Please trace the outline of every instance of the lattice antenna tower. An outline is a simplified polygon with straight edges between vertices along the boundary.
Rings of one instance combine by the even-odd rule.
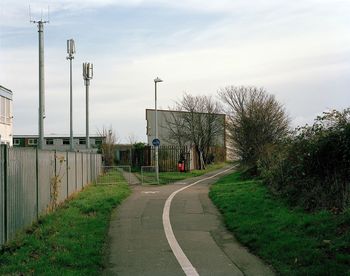
[[[39,46],[39,93],[38,124],[38,132],[39,136],[38,143],[38,148],[43,150],[44,142],[44,129],[45,107],[45,87],[44,66],[44,24],[45,24],[50,22],[50,18],[49,5],[47,12],[47,20],[43,20],[43,11],[41,11],[41,16],[40,20],[32,20],[31,8],[29,4],[29,11],[30,23],[37,24],[38,28]]]

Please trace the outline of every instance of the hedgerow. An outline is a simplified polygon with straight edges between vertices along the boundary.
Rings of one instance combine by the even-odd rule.
[[[341,211],[349,206],[350,198],[350,108],[341,112],[335,110],[323,113],[323,115],[316,118],[314,124],[310,126],[299,127],[292,133],[281,143],[277,145],[265,146],[265,150],[258,163],[260,174],[266,184],[270,187],[273,192],[286,198],[290,203],[302,206],[309,210],[313,210],[323,208],[331,209],[335,212]]]

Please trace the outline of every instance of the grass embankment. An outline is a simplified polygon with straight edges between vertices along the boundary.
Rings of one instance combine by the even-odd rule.
[[[212,171],[222,168],[227,165],[229,164],[223,162],[221,163],[207,165],[205,170],[194,170],[186,172],[160,172],[159,175],[159,184],[164,185],[162,184],[167,184],[183,180],[189,178],[200,176]],[[144,179],[145,184],[149,183],[150,184],[156,184],[155,173],[153,172],[148,174],[146,179]],[[141,174],[136,172],[136,176],[141,180],[142,178]]]
[[[122,200],[129,195],[130,191],[125,182],[114,185],[93,185],[86,188],[74,198],[62,205],[54,212],[41,218],[39,221],[22,233],[16,239],[5,246],[0,252],[0,274],[19,275],[45,274],[46,275],[99,275],[103,266],[103,248],[109,224],[110,216],[112,209],[122,202]]]
[[[322,211],[315,213],[307,213],[300,209],[293,209],[289,207],[281,200],[277,199],[270,194],[267,188],[258,181],[242,181],[238,172],[223,178],[211,187],[210,197],[222,212],[227,226],[243,244],[247,245],[251,250],[271,264],[281,275],[350,275],[350,210],[338,215],[333,214],[327,211]]]

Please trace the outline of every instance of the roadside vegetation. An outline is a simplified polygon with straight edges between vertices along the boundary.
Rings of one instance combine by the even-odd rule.
[[[102,184],[89,186],[73,198],[62,205],[54,212],[40,218],[38,222],[34,224],[25,231],[19,234],[18,237],[3,247],[0,252],[0,274],[3,275],[69,275],[99,275],[103,267],[103,252],[105,240],[107,234],[111,212],[125,198],[129,195],[130,190],[126,182],[113,185],[104,185]]]
[[[258,165],[260,176],[264,179],[264,183],[268,186],[273,193],[281,196],[287,199],[290,204],[301,206],[310,211],[322,209],[330,209],[335,213],[344,211],[349,208],[350,198],[350,108],[341,112],[335,110],[328,112],[324,112],[322,116],[317,117],[313,125],[298,128],[277,145],[266,146],[264,156],[259,160]]]
[[[237,173],[224,178],[211,188],[210,197],[222,212],[227,226],[237,237],[240,241],[275,267],[277,271],[283,275],[350,275],[350,109],[328,111],[317,117],[312,125],[307,125],[291,130],[289,126],[289,119],[282,105],[262,88],[229,86],[219,91],[228,119],[227,129],[229,133],[229,138],[234,148],[234,155],[239,165]]]
[[[341,213],[336,214],[331,211],[323,210],[311,213],[305,211],[301,208],[292,208],[287,202],[272,195],[268,188],[260,180],[250,180],[242,179],[240,173],[235,173],[223,178],[211,187],[210,197],[223,214],[226,225],[235,235],[239,241],[246,245],[256,254],[260,256],[269,263],[282,275],[350,275],[350,209],[345,210]]]
[[[272,193],[287,200],[292,206],[300,206],[306,210],[313,211],[325,209],[331,210],[335,213],[344,211],[350,206],[350,108],[343,111],[333,110],[322,114],[316,118],[312,126],[307,125],[291,131],[288,124],[289,120],[283,107],[275,98],[264,90],[253,87],[227,87],[219,92],[229,118],[227,127],[234,150],[235,156],[245,177],[260,177]]]

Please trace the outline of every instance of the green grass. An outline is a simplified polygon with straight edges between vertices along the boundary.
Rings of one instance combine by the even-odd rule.
[[[222,212],[228,229],[232,231],[240,242],[246,245],[255,253],[267,261],[282,275],[350,275],[350,210],[338,215],[333,214],[327,211],[322,211],[315,213],[307,213],[300,209],[292,209],[284,202],[272,196],[266,187],[258,181],[242,181],[238,172],[223,178],[211,187],[210,197]]]
[[[189,178],[200,176],[212,171],[219,169],[224,167],[228,163],[220,163],[216,164],[208,165],[205,170],[193,170],[189,172],[160,172],[159,179],[160,177],[160,184],[166,184],[177,181],[183,180]]]
[[[20,233],[18,237],[3,248],[0,252],[0,274],[17,275],[30,275],[34,274],[47,275],[99,275],[103,266],[103,251],[112,209],[122,202],[122,200],[129,195],[130,190],[125,182],[114,185],[93,185],[86,188],[74,198],[62,205],[54,212],[41,218],[38,222],[33,225],[24,232]]]
[[[159,184],[163,185],[183,180],[189,178],[200,176],[212,171],[222,168],[228,164],[226,163],[218,163],[216,164],[208,165],[205,170],[193,170],[189,172],[160,172],[159,175]],[[145,183],[155,184],[156,182],[155,172],[151,172],[153,173],[147,173],[146,175],[146,179]],[[135,174],[141,181],[141,174],[139,173],[135,173]]]
[[[103,176],[98,179],[98,184],[114,184],[118,183],[125,182],[125,180],[122,174],[122,170],[118,170],[112,169],[103,174]]]

